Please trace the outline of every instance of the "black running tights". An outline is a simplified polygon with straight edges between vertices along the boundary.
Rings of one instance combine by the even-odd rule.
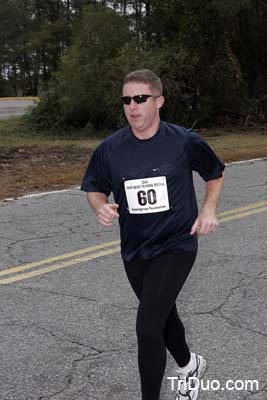
[[[177,364],[181,367],[185,366],[190,360],[190,352],[185,339],[185,330],[183,324],[178,315],[176,307],[175,301],[194,263],[196,255],[195,253],[181,253],[172,254],[163,254],[150,260],[134,260],[128,262],[124,261],[125,270],[130,283],[136,295],[140,301],[137,316],[136,328],[138,344],[138,360],[141,383],[142,395],[142,400],[159,400],[161,386],[166,364],[166,347],[175,360]]]

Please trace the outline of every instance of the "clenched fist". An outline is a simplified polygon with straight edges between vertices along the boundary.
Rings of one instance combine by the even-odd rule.
[[[115,210],[117,210],[119,206],[118,204],[107,203],[102,205],[96,210],[96,211],[98,218],[100,224],[104,226],[111,226],[113,221],[115,218],[119,218],[119,215],[117,211]]]

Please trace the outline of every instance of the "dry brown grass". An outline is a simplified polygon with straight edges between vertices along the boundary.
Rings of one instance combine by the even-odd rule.
[[[19,140],[19,145],[15,146],[13,140],[12,145],[0,147],[0,198],[1,200],[11,197],[16,197],[28,193],[57,189],[80,185],[89,157],[98,141],[75,140],[70,146],[66,141],[61,141],[56,145],[51,145],[51,140],[46,142],[24,146]],[[254,130],[248,133],[228,133],[215,131],[211,132],[200,132],[206,139],[224,162],[236,161],[267,156],[267,129],[265,130]]]
[[[67,187],[78,184],[81,182],[90,154],[92,150],[71,147],[67,148],[56,146],[43,148],[39,148],[35,146],[19,147],[15,149],[0,148],[0,199],[5,199],[11,197],[16,197],[27,193],[38,192],[45,190],[61,189]]]
[[[216,152],[220,158],[226,162],[238,161],[242,160],[258,158],[265,157],[267,156],[267,131],[264,135],[261,131],[259,132],[252,132],[244,134],[231,134],[220,136],[206,137],[207,140]]]

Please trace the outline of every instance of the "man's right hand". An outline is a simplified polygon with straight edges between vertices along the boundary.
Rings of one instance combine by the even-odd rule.
[[[115,210],[117,210],[119,206],[118,204],[107,203],[102,205],[96,210],[96,211],[98,218],[100,224],[104,226],[111,226],[113,221],[115,218],[119,218],[119,215],[117,211]]]

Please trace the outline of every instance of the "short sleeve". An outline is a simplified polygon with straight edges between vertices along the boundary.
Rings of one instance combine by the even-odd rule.
[[[103,144],[100,144],[94,152],[90,160],[83,178],[81,186],[81,190],[88,192],[100,192],[105,194],[109,196],[111,192],[111,186],[109,176],[109,172],[105,147]]]
[[[224,164],[217,156],[206,141],[199,135],[194,132],[189,130],[188,133],[188,140],[187,144],[186,149],[190,164],[192,170],[197,171],[204,181],[208,181],[222,177],[222,173],[225,168]]]

